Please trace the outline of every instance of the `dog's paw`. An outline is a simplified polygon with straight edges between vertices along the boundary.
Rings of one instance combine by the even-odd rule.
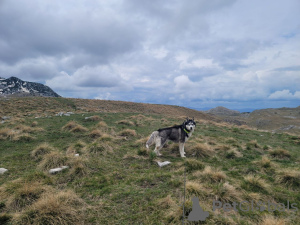
[[[181,156],[182,158],[186,158],[186,156],[182,155]]]

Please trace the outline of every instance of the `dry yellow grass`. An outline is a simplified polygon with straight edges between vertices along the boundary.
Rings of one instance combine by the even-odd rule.
[[[158,207],[161,209],[168,209],[176,205],[176,203],[169,194],[168,196],[167,196],[164,198],[158,200],[157,203]]]
[[[103,142],[99,142],[97,141],[92,143],[87,146],[87,151],[90,153],[96,154],[101,153],[101,154],[108,153],[112,152],[113,149],[111,145],[109,144],[111,143]]]
[[[290,158],[291,156],[290,152],[287,150],[280,148],[279,149],[271,150],[269,150],[269,153],[272,157],[282,159],[286,158]]]
[[[299,187],[300,185],[300,171],[289,169],[284,169],[277,173],[276,178],[277,182],[284,184],[288,186],[292,186]]]
[[[31,152],[31,156],[36,159],[39,159],[46,154],[50,153],[51,151],[55,151],[55,149],[47,143],[43,143],[38,146]]]
[[[115,122],[118,124],[130,126],[134,126],[134,122],[133,122],[129,120],[122,120]]]
[[[71,121],[69,122],[64,126],[61,128],[64,130],[70,130],[74,128],[78,125],[75,121]]]
[[[25,133],[20,133],[22,134],[17,134],[12,137],[12,140],[15,141],[25,142],[29,142],[35,139],[35,137],[34,137],[29,134]]]
[[[214,183],[224,182],[225,181],[227,177],[225,173],[222,171],[218,169],[214,169],[209,166],[206,166],[203,171],[196,171],[193,175],[200,178],[203,181],[208,181]]]
[[[120,136],[128,137],[132,137],[137,135],[136,131],[131,129],[125,129],[120,132],[119,133]]]
[[[259,225],[284,225],[288,224],[288,223],[287,219],[281,218],[274,218],[276,217],[269,215],[268,215],[264,216],[264,217]]]
[[[60,224],[69,225],[74,224],[76,225],[83,224],[84,218],[83,210],[85,205],[84,201],[77,196],[73,191],[68,190],[68,191],[53,192],[49,192],[44,194],[33,204],[20,215],[14,218],[14,222],[17,224],[22,224],[26,225],[33,224],[41,225],[44,224]]]
[[[240,202],[242,199],[242,193],[239,191],[233,186],[227,182],[223,183],[220,183],[214,191],[215,199],[220,201],[223,202]]]
[[[71,129],[70,131],[75,133],[82,132],[86,132],[89,130],[87,128],[83,127],[83,126],[78,124],[78,125]]]
[[[47,186],[44,185],[44,186],[40,183],[36,181],[32,182],[25,181],[21,179],[18,179],[14,181],[3,186],[0,190],[0,194],[1,200],[6,202],[6,210],[9,211],[19,211],[24,208],[30,205],[38,199],[41,195],[41,194],[47,190]]]
[[[12,140],[12,139],[16,134],[17,133],[13,130],[9,128],[4,128],[0,129],[0,141],[1,139],[3,140],[7,139]]]
[[[86,158],[80,157],[82,156],[78,157],[72,156],[74,157],[70,157],[67,163],[70,167],[69,174],[71,176],[80,176],[87,175],[89,172],[87,165],[88,163],[88,159]]]
[[[245,182],[253,187],[262,189],[268,191],[270,186],[270,185],[266,183],[266,181],[258,176],[251,175],[247,175],[244,179]]]
[[[215,154],[215,151],[206,143],[197,143],[197,144],[192,146],[191,148],[186,151],[188,152],[192,152],[190,153],[198,158],[199,158],[209,157]]]
[[[99,129],[95,129],[93,130],[89,133],[89,136],[92,138],[98,138],[102,136],[103,134]]]
[[[39,124],[38,123],[37,121],[33,121],[31,124],[31,127],[35,127]]]
[[[54,151],[49,153],[45,155],[44,154],[42,161],[39,163],[38,168],[42,170],[48,170],[54,168],[60,167],[65,165],[67,161],[67,157],[61,153],[57,151]]]

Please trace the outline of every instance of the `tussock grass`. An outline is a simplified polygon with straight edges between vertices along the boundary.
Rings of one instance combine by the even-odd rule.
[[[198,158],[202,158],[209,157],[215,154],[215,151],[206,143],[202,144],[204,143],[199,143],[195,145],[190,148],[189,152],[192,152],[192,156],[193,155]]]
[[[39,124],[38,123],[37,121],[33,121],[31,124],[31,127],[35,127]]]
[[[161,209],[168,209],[174,206],[176,206],[176,202],[172,199],[171,195],[167,195],[166,197],[158,200],[157,203],[158,207]]]
[[[148,137],[144,137],[144,138],[139,139],[136,141],[135,142],[136,145],[139,146],[145,146],[148,139]]]
[[[1,129],[0,130],[0,141],[1,139],[4,140],[9,139],[11,140],[16,134],[17,133],[13,130],[9,128],[3,128]]]
[[[193,174],[194,176],[198,177],[203,181],[210,181],[212,183],[216,183],[223,182],[225,181],[227,177],[225,173],[222,171],[218,169],[213,169],[212,167],[208,166],[206,166],[203,171],[198,171]]]
[[[77,224],[82,224],[84,220],[83,213],[84,205],[85,205],[84,201],[77,196],[73,191],[69,190],[67,191],[53,192],[43,194],[34,204],[27,209],[19,216],[14,218],[14,222],[17,224],[22,224],[26,225],[33,224],[62,224],[66,225]]]
[[[228,159],[239,158],[243,157],[243,154],[236,149],[232,149],[228,151],[225,155],[226,158]]]
[[[142,147],[138,148],[137,154],[141,156],[148,156],[149,154],[148,149],[145,147]]]
[[[186,189],[189,196],[196,195],[196,196],[203,195],[203,192],[204,188],[200,183],[193,181],[188,181],[186,184]]]
[[[270,152],[269,153],[272,157],[282,159],[286,158],[290,158],[291,156],[290,152],[287,150],[280,148],[277,149],[268,151]]]
[[[69,122],[64,126],[61,128],[64,130],[69,130],[69,131],[76,127],[78,125],[75,121],[71,121]]]
[[[9,211],[19,211],[24,208],[30,205],[38,199],[41,195],[41,194],[47,190],[47,186],[43,186],[40,182],[35,181],[33,182],[29,182],[19,179],[15,181],[10,183],[9,183],[3,187],[0,191],[1,200],[2,199],[6,199],[6,210]]]
[[[186,169],[187,173],[188,172],[196,170],[202,170],[204,169],[204,165],[199,161],[195,159],[186,159],[185,163]]]
[[[97,115],[94,115],[89,117],[85,120],[88,121],[99,121],[103,119]]]
[[[253,149],[254,148],[260,148],[259,144],[258,144],[257,140],[253,140],[249,142],[246,144],[246,149],[249,150]]]
[[[90,137],[93,138],[98,138],[102,136],[104,134],[98,129],[94,129],[96,130],[92,130],[89,134]]]
[[[86,152],[86,148],[87,144],[84,142],[80,140],[79,141],[72,145],[67,148],[66,154],[69,155],[74,156],[74,154],[78,154],[76,153],[82,154]]]
[[[20,133],[32,133],[44,131],[44,129],[39,127],[29,126],[24,125],[22,124],[19,124],[13,128],[18,131]]]
[[[97,123],[96,127],[104,129],[105,129],[109,126],[103,121],[101,121]]]
[[[300,187],[300,171],[298,171],[290,169],[285,169],[281,171],[276,175],[276,178],[277,182],[284,184],[288,186]]]
[[[258,192],[267,192],[269,191],[270,185],[266,183],[267,182],[258,176],[251,175],[247,175],[244,179],[242,186],[244,189],[253,191]]]
[[[270,215],[265,215],[267,216],[264,216],[261,222],[261,223],[258,224],[260,225],[284,225],[288,224],[288,223],[287,219],[275,217]]]
[[[269,169],[269,168],[273,167],[273,163],[271,161],[268,157],[264,155],[265,156],[262,156],[261,160],[257,161],[254,161],[253,163],[258,165],[265,169]]]
[[[80,157],[74,157],[74,156],[70,158],[67,163],[70,167],[69,174],[71,176],[83,176],[88,174],[89,172],[87,165],[88,164],[88,160],[86,158]]]
[[[92,143],[87,146],[87,150],[89,153],[96,154],[103,153],[112,152],[113,148],[112,147],[109,143],[105,142],[99,142],[97,141]]]
[[[86,132],[89,130],[81,125],[78,125],[76,126],[70,130],[70,131],[74,133],[82,132]]]
[[[18,142],[29,142],[34,140],[36,138],[32,136],[31,135],[26,133],[21,133],[23,134],[18,134],[14,136],[13,136],[12,140]]]
[[[63,125],[62,129],[65,130],[75,133],[82,132],[87,132],[88,130],[88,129],[79,124],[78,125],[75,121],[72,121],[68,122],[64,127]]]
[[[44,171],[48,171],[47,170],[63,166],[65,166],[65,165],[67,161],[67,157],[61,153],[57,151],[54,151],[49,153],[45,155],[44,154],[42,161],[39,163],[38,168]]]
[[[242,199],[242,193],[239,191],[233,186],[227,182],[223,183],[221,183],[216,186],[215,186],[213,194],[215,195],[215,199],[222,202],[231,202],[229,203],[236,202],[240,202]]]
[[[120,136],[127,137],[132,137],[137,136],[137,134],[135,130],[129,129],[125,129],[120,132],[119,133]]]
[[[102,141],[109,142],[114,140],[115,138],[115,137],[109,134],[105,133],[103,133],[101,137],[96,140],[101,142]]]
[[[217,145],[215,148],[215,150],[219,151],[223,151],[226,152],[230,150],[232,148],[228,145]]]
[[[19,131],[19,132],[32,133],[34,130],[34,128],[21,124],[20,124],[16,126],[15,125],[15,129]]]
[[[31,156],[35,159],[37,160],[42,158],[45,154],[49,154],[51,152],[56,150],[51,146],[51,145],[47,143],[43,143],[38,146],[31,152]]]
[[[133,122],[129,120],[122,120],[115,122],[118,124],[130,126],[134,126],[135,125],[134,122]]]

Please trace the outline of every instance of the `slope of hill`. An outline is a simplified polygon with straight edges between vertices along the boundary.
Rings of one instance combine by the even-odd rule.
[[[211,114],[216,116],[226,122],[231,123],[238,125],[246,124],[251,127],[262,130],[267,130],[269,131],[282,133],[283,132],[288,132],[296,134],[300,134],[300,106],[295,108],[277,108],[271,109],[273,108],[266,109],[256,110],[250,113],[240,113],[237,111],[227,109],[223,107],[218,107],[204,112]]]
[[[163,157],[158,157],[150,151],[145,148],[145,143],[151,132],[159,128],[181,123],[182,119],[174,114],[191,112],[200,119],[203,114],[177,107],[139,105],[106,101],[92,101],[94,107],[88,107],[89,103],[79,100],[58,98],[55,103],[54,99],[45,98],[46,102],[38,108],[42,115],[53,102],[61,109],[85,110],[90,109],[90,113],[37,118],[26,116],[20,119],[10,120],[0,126],[0,168],[5,168],[9,170],[0,176],[0,224],[89,224],[181,224],[183,212],[184,180],[186,180],[185,210],[183,215],[188,216],[192,209],[192,197],[197,196],[203,210],[208,211],[210,216],[202,224],[298,224],[300,215],[300,210],[294,211],[295,207],[300,207],[300,172],[299,138],[295,136],[250,130],[204,120],[197,124],[196,131],[185,146],[187,158],[180,158],[177,144],[168,144],[162,151]],[[15,113],[22,113],[21,105],[30,105],[25,114],[29,113],[30,108],[35,106],[30,98],[26,99],[11,99],[4,102],[21,101]],[[68,168],[54,175],[49,174],[50,169],[67,165]],[[213,210],[213,201],[220,201],[224,207],[227,202],[227,207]],[[169,161],[172,163],[161,168],[157,165],[157,161]],[[130,112],[134,107],[136,111],[145,111],[145,114]],[[160,113],[173,112],[168,116]],[[232,208],[236,202],[236,211]],[[35,98],[41,104],[40,98]]]
[[[30,116],[39,117],[52,116],[62,111],[66,112],[71,111],[75,113],[100,112],[115,112],[152,114],[158,114],[166,116],[189,117],[194,117],[200,119],[220,121],[212,116],[203,113],[196,110],[178,106],[139,103],[116,101],[83,99],[61,98],[30,97],[32,98],[12,98],[0,99],[0,116],[12,116],[21,117]]]
[[[222,116],[237,116],[241,113],[240,112],[235,110],[231,110],[227,108],[221,106],[217,106],[219,107],[216,107],[212,109],[211,109],[203,112],[210,114]]]
[[[11,77],[7,79],[3,78],[0,77],[0,97],[15,96],[21,96],[19,97],[26,96],[36,96],[57,97],[61,97],[56,93],[50,88],[49,87],[39,83],[24,81],[16,77]]]

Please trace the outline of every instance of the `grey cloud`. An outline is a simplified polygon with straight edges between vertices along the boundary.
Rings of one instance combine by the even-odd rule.
[[[69,4],[60,9],[54,2],[49,4],[53,9],[48,10],[47,3],[40,2],[33,6],[33,2],[26,4],[22,7],[18,7],[12,3],[5,2],[6,10],[0,9],[0,29],[1,35],[0,42],[0,46],[5,48],[5,54],[2,52],[0,60],[9,63],[14,63],[24,57],[36,57],[42,55],[50,55],[54,56],[78,53],[87,53],[93,55],[97,58],[99,62],[107,62],[107,59],[134,49],[140,42],[142,32],[138,32],[134,24],[128,19],[120,19],[117,14],[111,14],[108,12],[96,11],[99,9],[78,9],[74,10]]]

